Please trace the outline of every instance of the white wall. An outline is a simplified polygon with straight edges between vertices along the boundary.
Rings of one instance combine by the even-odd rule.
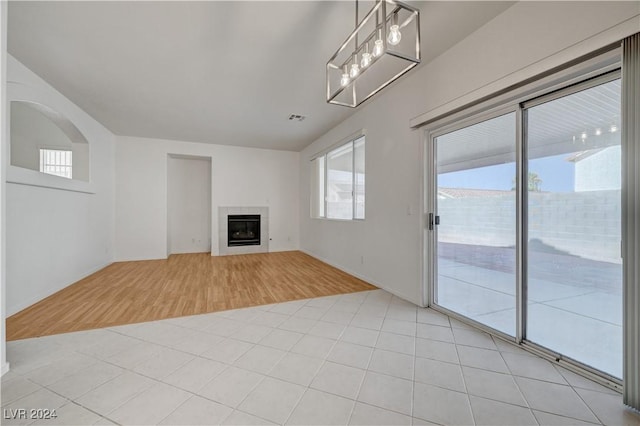
[[[268,206],[270,212],[269,227],[271,240],[269,244],[270,251],[296,250],[299,246],[299,192],[298,187],[299,153],[293,152],[234,147],[230,146],[130,137],[116,137],[116,260],[134,260],[166,258],[167,250],[167,155],[171,154],[212,157],[212,255],[218,255],[218,207],[245,207]]]
[[[193,253],[210,252],[211,246],[211,159],[184,158],[169,156],[168,161],[168,254],[179,253]]]
[[[6,203],[7,217],[6,239],[7,251],[6,289],[7,295],[7,315],[11,315],[111,263],[113,258],[114,217],[114,171],[113,135],[100,124],[16,60],[8,56],[8,80],[29,88],[30,92],[41,97],[43,103],[69,118],[89,141],[92,173],[90,186],[94,193],[79,192],[13,183],[7,183]],[[3,166],[7,166],[9,160],[5,158]],[[65,179],[52,176],[46,176],[51,179]]]
[[[6,73],[7,31],[7,12],[8,2],[0,2],[0,375],[4,374],[10,369],[6,357],[6,243],[6,172],[5,159],[7,158],[8,148],[7,113],[6,83],[7,77]]]
[[[621,146],[618,142],[619,145],[609,146],[575,162],[574,190],[577,192],[589,191],[619,190],[622,186],[620,169],[622,152]]]
[[[429,112],[441,113],[506,87],[609,44],[640,30],[640,2],[519,2],[436,59],[413,72],[366,104],[354,115],[334,128],[300,153],[300,243],[301,249],[342,269],[350,272],[417,304],[423,304],[423,203],[422,188],[424,131],[410,129],[410,119]],[[361,128],[366,129],[366,220],[362,222],[345,222],[309,218],[310,157]]]

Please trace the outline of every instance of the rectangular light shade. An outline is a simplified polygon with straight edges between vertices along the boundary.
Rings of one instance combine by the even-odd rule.
[[[326,68],[327,102],[348,107],[357,107],[414,67],[420,63],[420,25],[419,10],[398,1],[380,0],[372,8],[328,62]],[[373,53],[375,40],[382,40],[383,50],[382,55],[372,56],[372,62],[366,67],[361,66],[362,55],[366,52]],[[344,72],[348,74],[355,60],[361,68],[357,77],[349,78],[349,83],[342,86],[341,81]],[[390,29],[393,24],[398,25],[401,36],[400,42],[392,46],[387,39]]]

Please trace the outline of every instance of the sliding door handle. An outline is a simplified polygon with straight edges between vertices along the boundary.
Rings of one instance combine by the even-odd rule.
[[[440,224],[440,218],[438,215],[434,215],[434,213],[429,213],[428,216],[428,229],[433,231],[434,227]]]

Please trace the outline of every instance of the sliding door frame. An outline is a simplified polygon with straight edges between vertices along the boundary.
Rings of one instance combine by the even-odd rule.
[[[523,290],[525,298],[520,301],[523,305],[522,330],[522,338],[520,343],[538,353],[542,353],[558,362],[562,361],[585,372],[605,380],[608,386],[621,390],[622,380],[565,355],[529,340],[526,335],[527,325],[526,304],[527,278],[526,263],[527,255],[526,251],[528,238],[528,185],[525,179],[520,188],[522,203],[522,233],[519,241],[522,246],[522,263],[524,267],[522,271]],[[532,99],[521,104],[523,133],[522,135],[523,143],[521,147],[521,160],[525,172],[520,176],[523,180],[527,172],[526,168],[528,163],[527,148],[527,113],[530,108],[549,102],[620,79],[622,70],[619,68],[600,75]]]
[[[437,148],[436,139],[446,134],[508,114],[514,113],[518,116],[520,108],[518,103],[496,107],[450,125],[438,128],[428,133],[427,148],[427,167],[425,168],[426,186],[432,196],[426,196],[425,200],[427,212],[425,236],[427,248],[425,270],[429,271],[427,282],[429,306],[434,307],[452,317],[464,322],[470,323],[476,327],[496,335],[508,341],[518,342],[513,336],[490,327],[437,304],[437,284],[438,268],[437,255],[438,229],[435,225],[431,231],[429,227],[429,214],[436,215],[438,211],[437,192]],[[516,294],[516,317],[519,317],[521,307],[517,304],[518,299]],[[516,185],[520,186],[522,177],[516,172]],[[517,272],[519,268],[518,254],[516,256],[516,279],[519,281]],[[515,139],[520,139],[519,134],[517,125]],[[516,239],[516,251],[519,252],[517,237]],[[516,219],[516,230],[517,232],[519,219]],[[516,283],[516,292],[520,284]]]
[[[621,78],[621,51],[619,44],[604,49],[565,68],[484,101],[425,124],[424,135],[425,158],[424,187],[425,228],[423,233],[425,254],[424,259],[426,305],[434,309],[539,355],[566,368],[618,391],[622,390],[622,380],[537,344],[527,340],[527,232],[528,228],[527,131],[527,112],[528,108]],[[437,215],[437,164],[436,139],[440,136],[512,112],[516,114],[516,133],[515,138],[516,160],[516,223],[516,332],[514,337],[437,304],[437,226],[429,230],[429,214]]]
[[[527,196],[528,184],[528,168],[526,152],[527,116],[520,102],[516,111],[516,325],[515,342],[521,345],[526,336],[527,303],[528,295],[528,288],[526,283],[527,271],[527,246],[528,236],[527,232],[528,228],[528,200]]]

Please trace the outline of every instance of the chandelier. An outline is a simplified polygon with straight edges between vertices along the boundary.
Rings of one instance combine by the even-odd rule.
[[[328,103],[355,108],[390,84],[420,63],[420,35],[419,10],[401,2],[393,0],[377,0],[372,8],[360,22],[358,14],[358,0],[355,1],[355,29],[326,64],[326,86]]]

